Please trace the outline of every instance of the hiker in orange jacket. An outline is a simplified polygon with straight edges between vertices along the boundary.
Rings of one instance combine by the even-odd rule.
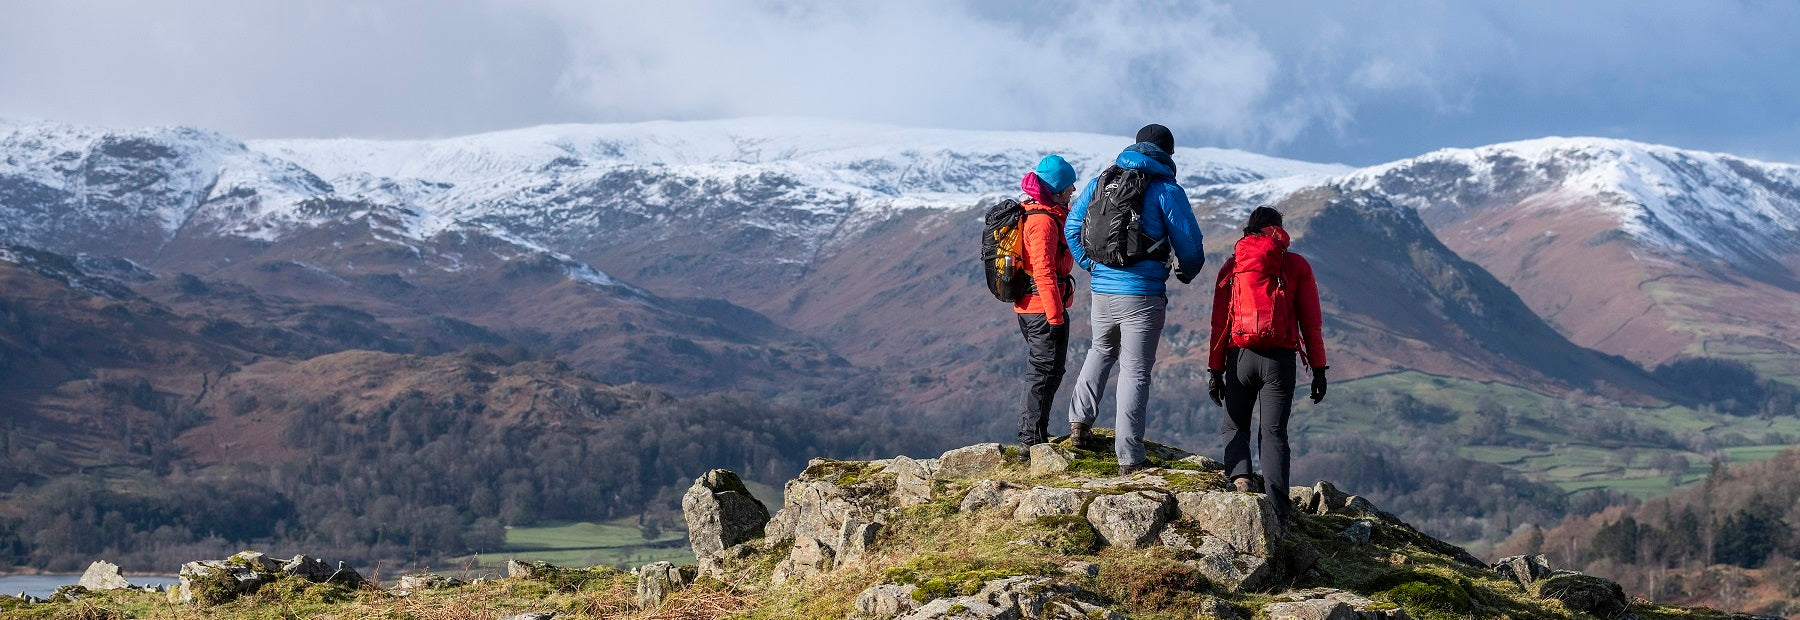
[[[1064,375],[1069,334],[1067,309],[1073,298],[1074,281],[1071,276],[1074,260],[1062,233],[1076,179],[1074,168],[1058,155],[1048,155],[1041,160],[1035,171],[1027,173],[1020,182],[1025,195],[1021,202],[1025,212],[1022,217],[1023,263],[1033,283],[1030,292],[1015,302],[1014,310],[1028,349],[1027,390],[1019,420],[1018,441],[1025,448],[1048,441],[1048,421],[1052,403]]]
[[[1312,373],[1311,398],[1315,405],[1325,397],[1327,360],[1321,333],[1321,312],[1317,286],[1310,263],[1297,253],[1288,252],[1289,236],[1282,227],[1281,212],[1265,206],[1252,211],[1241,239],[1221,268],[1213,298],[1209,360],[1209,397],[1227,411],[1221,429],[1227,475],[1239,491],[1252,491],[1249,438],[1253,409],[1260,409],[1259,446],[1266,494],[1282,520],[1292,519],[1292,505],[1288,494],[1290,453],[1287,430],[1297,376],[1296,360],[1303,357]]]

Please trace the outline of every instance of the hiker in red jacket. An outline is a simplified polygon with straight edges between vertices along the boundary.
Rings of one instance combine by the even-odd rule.
[[[1073,298],[1074,281],[1071,276],[1074,260],[1062,233],[1076,179],[1074,168],[1058,155],[1043,157],[1035,171],[1025,174],[1020,185],[1025,195],[1021,202],[1025,212],[1022,217],[1023,263],[1032,281],[1032,290],[1015,302],[1014,309],[1020,329],[1028,346],[1027,390],[1019,420],[1018,441],[1025,448],[1048,441],[1048,421],[1053,399],[1063,379],[1069,335],[1067,309]]]
[[[1282,214],[1266,205],[1252,211],[1242,237],[1220,270],[1213,301],[1209,358],[1209,397],[1227,410],[1221,431],[1225,446],[1224,466],[1237,491],[1252,491],[1249,437],[1253,409],[1260,409],[1259,451],[1265,478],[1265,491],[1280,519],[1291,520],[1292,505],[1288,495],[1290,454],[1287,427],[1297,377],[1296,360],[1302,357],[1312,371],[1311,400],[1316,404],[1325,397],[1327,360],[1321,334],[1321,315],[1318,290],[1310,264],[1298,254],[1288,251],[1289,237],[1282,227]]]

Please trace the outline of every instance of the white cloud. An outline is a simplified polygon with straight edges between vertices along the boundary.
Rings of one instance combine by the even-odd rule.
[[[1128,132],[1148,121],[1171,125],[1182,144],[1231,146],[1306,158],[1372,163],[1435,148],[1545,135],[1595,133],[1793,158],[1800,131],[1790,120],[1800,81],[1789,66],[1800,47],[1787,28],[1800,20],[1800,3],[1719,3],[1600,1],[1326,3],[1193,1],[1116,3],[1073,0],[740,1],[502,0],[192,0],[0,2],[0,114],[116,125],[183,123],[215,128],[239,136],[436,136],[548,123],[771,115],[841,117],[920,126]]]

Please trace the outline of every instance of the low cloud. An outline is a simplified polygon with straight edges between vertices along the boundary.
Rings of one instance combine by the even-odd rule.
[[[1229,146],[1311,159],[1370,163],[1429,150],[1551,134],[1599,134],[1793,159],[1800,131],[1790,119],[1800,84],[1788,65],[1800,46],[1783,28],[1800,20],[1800,3],[1562,2],[1239,3],[923,0],[912,2],[782,1],[391,0],[386,2],[185,0],[158,2],[62,1],[8,4],[0,18],[0,114],[122,126],[176,122],[212,127],[243,137],[310,136],[432,137],[553,122],[601,122],[770,115],[849,118],[918,126],[1128,133],[1146,121],[1169,124],[1183,144]]]

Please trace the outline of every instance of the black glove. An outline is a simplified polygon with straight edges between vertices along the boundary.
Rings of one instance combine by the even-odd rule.
[[[1198,271],[1190,271],[1178,267],[1176,270],[1176,278],[1183,284],[1189,284],[1198,275]]]
[[[1218,406],[1224,406],[1224,402],[1223,397],[1224,393],[1223,370],[1209,370],[1208,393],[1211,400]]]
[[[1321,402],[1325,397],[1327,390],[1326,368],[1322,367],[1313,369],[1313,375],[1310,398],[1314,404]]]

